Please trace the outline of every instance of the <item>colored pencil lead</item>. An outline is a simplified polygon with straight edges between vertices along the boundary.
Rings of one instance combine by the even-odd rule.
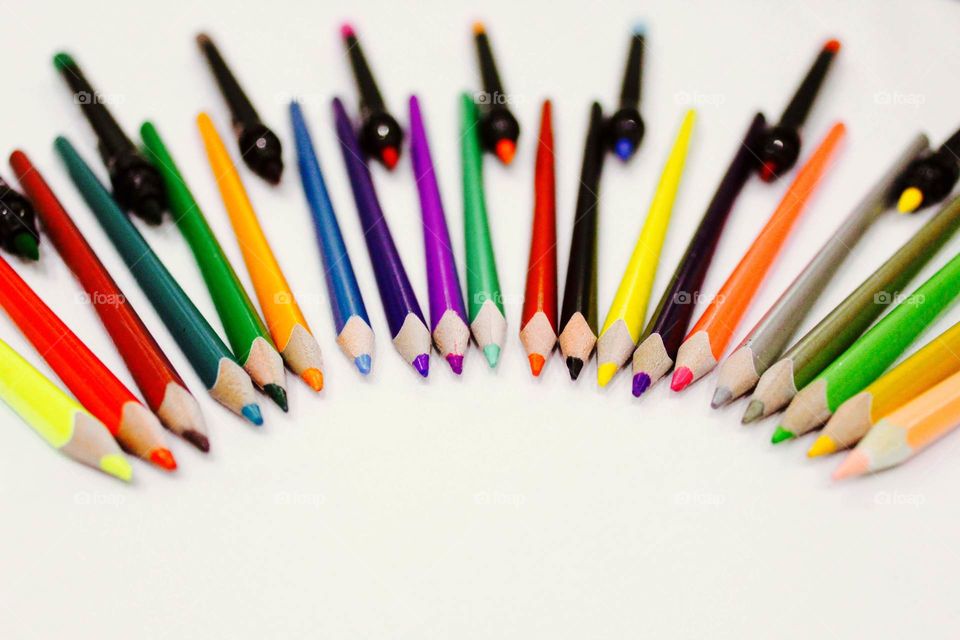
[[[772,436],[771,441],[774,444],[778,444],[782,442],[796,438],[796,434],[795,434],[782,426],[778,426]]]
[[[838,449],[837,444],[828,435],[820,435],[815,441],[807,453],[807,456],[811,458],[818,457],[835,453]]]
[[[618,110],[609,118],[607,125],[607,144],[620,160],[626,162],[632,157],[641,144],[646,129],[639,110],[645,42],[645,26],[637,24],[632,34],[622,85]]]
[[[204,55],[231,113],[233,129],[237,136],[241,157],[252,171],[271,184],[279,184],[283,170],[282,147],[279,139],[261,120],[256,110],[228,66],[211,38],[206,34],[201,33],[196,38],[197,44]]]
[[[98,148],[103,161],[108,170],[114,197],[123,208],[134,213],[149,224],[156,225],[160,223],[167,204],[163,181],[158,171],[138,150],[109,112],[101,95],[94,90],[73,58],[68,53],[58,53],[54,58],[54,65],[74,93],[74,100],[80,107],[98,137]]]
[[[516,145],[520,132],[519,124],[508,106],[509,99],[503,89],[486,30],[482,22],[476,22],[473,27],[483,88],[476,101],[480,113],[479,124],[480,139],[485,149],[498,157],[503,164],[510,165],[515,155]]]
[[[902,213],[909,213],[941,201],[948,196],[960,177],[960,130],[958,130],[936,151],[927,153],[916,159],[906,168],[898,181],[895,193],[899,193],[897,208]]]
[[[258,404],[252,403],[242,406],[241,411],[242,415],[249,421],[256,426],[263,426],[263,419],[261,410]]]
[[[761,179],[767,182],[772,182],[791,169],[796,163],[800,155],[801,143],[800,131],[810,111],[833,60],[840,49],[840,41],[830,40],[823,47],[783,113],[778,124],[768,129],[759,148],[760,174]]]
[[[0,246],[6,251],[19,257],[35,261],[39,259],[39,232],[37,227],[36,216],[33,206],[28,199],[16,191],[0,177]]]
[[[359,97],[359,106],[360,126],[357,134],[361,148],[368,158],[372,157],[392,171],[398,162],[403,140],[403,129],[387,109],[354,29],[350,24],[344,23],[340,30],[356,81]]]

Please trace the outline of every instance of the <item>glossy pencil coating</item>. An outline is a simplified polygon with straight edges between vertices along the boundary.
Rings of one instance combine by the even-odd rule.
[[[778,206],[743,257],[692,329],[679,350],[671,387],[675,391],[680,391],[710,371],[718,362],[749,305],[780,252],[795,223],[799,218],[829,167],[834,153],[845,133],[845,126],[838,122],[830,130],[799,172]]]
[[[863,333],[901,293],[906,286],[960,228],[960,198],[956,198],[946,205],[898,250],[813,328],[785,352],[782,357],[761,376],[743,419],[746,424],[767,416],[787,405],[799,390],[806,386],[860,337]]]
[[[559,323],[560,330],[559,339],[560,349],[572,379],[576,380],[592,352],[596,342],[597,326],[597,250],[599,187],[605,153],[603,146],[603,115],[599,103],[595,102],[591,105],[588,129],[585,142],[565,284]]]
[[[466,321],[467,317],[439,188],[419,101],[415,95],[409,99],[411,150],[413,172],[421,206],[429,298],[430,324],[435,345],[456,374],[462,373],[463,357],[469,345],[470,331]]]
[[[681,181],[696,117],[695,110],[687,110],[665,164],[646,218],[597,340],[598,370],[598,382],[601,387],[606,386],[632,354],[639,338],[660,259],[660,253],[667,234],[675,200]]]
[[[784,415],[775,437],[775,442],[788,437],[799,436],[826,422],[842,403],[855,395],[880,376],[919,336],[931,324],[960,297],[960,254],[958,254],[886,315],[831,364],[812,382],[796,395]]]
[[[57,137],[54,147],[66,167],[71,178],[118,252],[211,395],[229,409],[258,425],[263,423],[260,408],[256,403],[250,379],[235,361],[233,356],[131,222],[69,142],[64,137]]]
[[[107,428],[89,413],[77,402],[31,365],[6,343],[0,340],[0,399],[9,406],[42,438],[51,446],[77,461],[129,482],[132,478],[132,468]]]
[[[299,376],[303,377],[306,372],[322,372],[323,364],[319,345],[315,339],[261,227],[248,195],[228,153],[209,116],[202,112],[196,120],[203,139],[211,169],[219,187],[222,199],[235,234],[250,278],[273,341],[288,366]],[[272,384],[285,387],[282,370],[274,376]],[[278,403],[286,410],[286,399]],[[268,385],[263,388],[270,394]]]
[[[854,445],[881,419],[950,376],[960,371],[960,323],[957,323],[908,358],[839,406],[808,453],[811,458]]]
[[[370,373],[374,351],[374,338],[365,306],[341,232],[333,205],[328,193],[315,150],[299,104],[291,101],[290,112],[298,158],[298,164],[305,196],[311,212],[318,243],[339,346],[363,375]]]
[[[713,406],[717,407],[739,397],[754,387],[761,374],[778,359],[797,329],[834,275],[839,271],[850,252],[882,214],[892,208],[892,192],[896,179],[907,165],[928,147],[929,142],[925,135],[917,134],[895,158],[893,163],[765,314],[720,368]]]
[[[538,377],[557,340],[557,271],[556,198],[555,164],[552,119],[552,102],[546,99],[542,105],[534,174],[534,206],[530,248],[520,332],[520,338],[528,354],[528,359],[533,375]]]
[[[14,151],[10,158],[10,163],[28,195],[35,203],[45,231],[51,242],[85,290],[87,300],[98,314],[149,407],[171,431],[183,437],[203,451],[209,450],[209,441],[200,408],[175,369],[145,325],[34,165],[22,151]]]
[[[0,304],[12,320],[83,406],[107,427],[124,449],[168,471],[174,471],[177,466],[174,457],[166,446],[162,428],[156,417],[146,409],[126,387],[38,296],[4,259],[0,258]]]
[[[717,245],[737,197],[757,167],[756,146],[767,124],[762,114],[756,113],[707,208],[643,333],[633,357],[633,395],[638,397],[670,370],[689,325],[703,283],[716,250]]]
[[[886,416],[872,429],[834,472],[833,478],[837,480],[879,471],[896,466],[903,463],[947,434],[960,426],[960,373],[955,373]]]
[[[472,97],[463,92],[460,98],[461,128],[460,132],[463,181],[464,225],[466,252],[468,311],[474,337],[484,354],[491,368],[497,365],[505,341],[506,321],[484,194],[482,165],[483,160],[478,133],[478,113]]]
[[[421,376],[425,377],[429,374],[430,333],[392,237],[377,196],[370,171],[362,153],[352,124],[341,101],[336,97],[332,104],[337,134],[348,173],[364,237],[377,282],[378,289],[394,344],[405,360],[410,363]]]

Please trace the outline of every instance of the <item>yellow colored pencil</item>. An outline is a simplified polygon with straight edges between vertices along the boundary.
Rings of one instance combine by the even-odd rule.
[[[206,113],[200,113],[196,119],[206,150],[211,168],[215,176],[268,329],[277,347],[288,366],[314,389],[319,391],[323,385],[321,350],[304,317],[261,228],[251,202],[228,152],[211,119]]]
[[[8,405],[49,444],[71,458],[125,481],[130,481],[132,477],[132,468],[108,429],[88,412],[76,401],[36,369],[7,344],[0,339],[0,398]]]
[[[871,473],[896,466],[906,461],[960,425],[960,371],[947,378],[881,419],[833,473],[834,480]]]
[[[658,186],[650,206],[647,217],[603,325],[597,342],[598,364],[598,381],[600,386],[606,386],[633,353],[642,330],[661,251],[666,235],[683,172],[696,115],[695,109],[686,112],[675,141],[663,169]]]
[[[807,456],[814,457],[829,454],[854,445],[863,437],[883,418],[919,395],[960,370],[960,323],[957,323],[893,369],[841,404],[809,451]]]

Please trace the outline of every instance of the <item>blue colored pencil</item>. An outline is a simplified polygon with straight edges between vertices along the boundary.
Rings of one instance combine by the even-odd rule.
[[[337,334],[337,342],[341,349],[355,364],[360,372],[365,375],[371,371],[374,349],[374,336],[364,303],[327,189],[313,143],[300,106],[294,100],[289,106],[297,153],[299,170],[304,193],[312,214]]]
[[[333,101],[333,107],[336,129],[369,253],[393,342],[403,358],[408,362],[424,377],[428,375],[431,338],[422,312],[391,235],[376,193],[372,177],[351,122],[341,101],[337,97]]]

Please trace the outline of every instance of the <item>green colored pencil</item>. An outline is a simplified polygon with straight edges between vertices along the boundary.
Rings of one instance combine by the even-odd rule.
[[[142,289],[147,296],[205,386],[214,398],[230,409],[258,425],[262,423],[261,411],[256,402],[250,378],[236,362],[229,350],[165,267],[135,227],[66,138],[58,137],[55,142],[56,151],[64,162],[71,178]]]
[[[468,313],[474,339],[483,351],[491,369],[497,365],[506,335],[506,322],[484,198],[482,167],[483,157],[479,137],[477,109],[473,99],[468,93],[461,93],[461,128],[464,216],[467,273]]]
[[[960,254],[958,254],[861,337],[810,384],[803,388],[792,401],[773,437],[775,443],[799,436],[826,422],[842,403],[864,389],[892,365],[929,325],[960,296]]]
[[[178,227],[190,247],[210,294],[236,359],[256,383],[286,412],[287,408],[286,392],[274,381],[283,379],[283,363],[270,335],[225,254],[154,125],[150,121],[141,125],[140,133],[150,159],[158,168],[164,179],[172,213]]]

